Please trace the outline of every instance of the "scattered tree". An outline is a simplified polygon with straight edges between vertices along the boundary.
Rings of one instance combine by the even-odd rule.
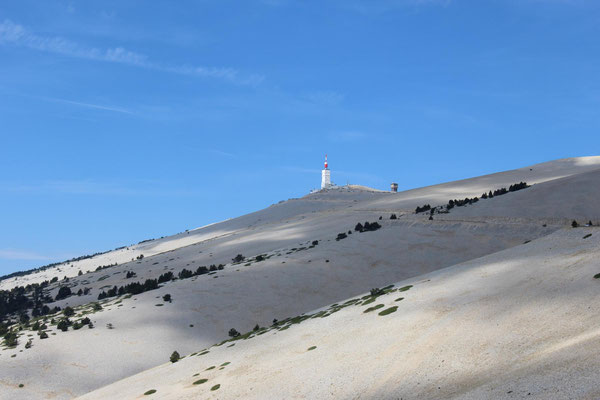
[[[70,288],[66,286],[61,286],[59,289],[58,293],[56,296],[56,301],[61,300],[71,296],[72,293]]]

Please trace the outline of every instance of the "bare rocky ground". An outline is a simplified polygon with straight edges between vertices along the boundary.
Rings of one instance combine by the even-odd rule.
[[[597,244],[595,228],[570,228],[571,219],[600,221],[600,156],[555,161],[521,169],[394,194],[353,187],[324,191],[281,203],[258,212],[169,237],[143,243],[0,283],[2,289],[58,277],[50,292],[55,296],[59,286],[90,289],[88,296],[73,296],[49,305],[70,306],[93,321],[95,328],[63,332],[49,325],[49,338],[42,340],[25,327],[16,348],[0,350],[0,398],[72,398],[89,392],[89,398],[137,398],[153,388],[159,398],[324,398],[520,398],[526,390],[539,398],[595,398],[586,380],[595,380],[596,364],[577,349],[594,344],[596,319],[593,306],[598,280],[593,279]],[[165,283],[158,289],[131,296],[112,297],[101,302],[103,310],[91,313],[90,305],[102,290],[180,270],[224,263],[224,268],[209,274]],[[449,199],[470,197],[524,180],[533,187],[434,215],[413,213],[418,204],[444,205]],[[396,283],[394,289],[413,284],[410,290],[379,295],[371,304],[346,306],[326,316],[270,328],[273,321],[331,309],[329,305],[367,296],[370,289]],[[254,337],[211,348],[227,338],[230,327],[247,333],[257,324],[269,329]],[[383,227],[375,232],[355,232],[356,222],[376,221]],[[167,362],[174,349],[182,355],[197,354],[173,364]],[[377,313],[397,305],[398,310],[382,317]],[[234,265],[231,258],[242,253],[247,259]],[[33,340],[32,348],[23,348],[29,334]],[[384,307],[367,313],[362,311],[379,304]],[[85,273],[116,262],[117,266]],[[126,271],[135,272],[136,277],[125,279]],[[173,302],[164,302],[162,296],[169,293]],[[334,240],[343,231],[348,238]],[[208,379],[207,383],[192,384],[199,379]],[[197,356],[206,347],[210,353]],[[213,364],[217,368],[200,373]]]

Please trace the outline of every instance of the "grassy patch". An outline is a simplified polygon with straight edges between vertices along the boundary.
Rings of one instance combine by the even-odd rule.
[[[165,305],[163,304],[155,304],[155,306],[159,307]]]
[[[155,389],[151,389],[144,393],[144,395],[151,395],[157,392],[156,391]]]
[[[400,298],[395,299],[395,303],[396,302],[400,301],[404,299],[404,297],[400,297]]]
[[[594,276],[595,279],[599,279],[600,277],[600,273],[599,273],[595,275]]]
[[[226,362],[222,364],[221,365],[221,366],[225,366],[230,364],[230,362]]]
[[[591,233],[586,235],[582,238],[585,239],[586,239],[592,236],[592,234]]]
[[[396,306],[392,306],[378,313],[378,315],[383,316],[390,314],[396,311],[398,307]]]
[[[372,307],[370,307],[363,311],[363,313],[366,313],[374,311],[383,307],[385,306],[383,304],[379,304]]]
[[[317,348],[317,346],[312,346],[308,348],[307,351],[309,351],[313,350]]]
[[[399,289],[398,291],[403,292],[408,290],[414,286],[412,285],[409,285],[405,286]]]
[[[208,379],[202,379],[198,380],[192,383],[195,385],[203,384],[204,383],[208,381]]]
[[[215,366],[210,366],[212,367],[208,367],[206,370],[206,371],[211,370],[215,368]]]
[[[213,391],[215,391],[219,389],[220,388],[220,384],[216,384],[218,385],[214,385],[213,388],[212,386],[210,390]]]
[[[376,297],[371,297],[373,298],[370,298],[366,300],[362,303],[362,305],[366,305],[372,303],[376,300]]]
[[[202,352],[197,355],[200,356],[201,356],[209,353],[208,349],[207,351]]]

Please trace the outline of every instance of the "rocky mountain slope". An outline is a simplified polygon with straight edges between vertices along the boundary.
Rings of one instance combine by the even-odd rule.
[[[58,330],[63,311],[45,316],[48,339],[40,339],[32,321],[21,325],[17,347],[0,349],[0,398],[72,398],[106,386],[88,396],[112,398],[121,391],[134,399],[152,388],[162,397],[201,396],[220,398],[273,396],[275,386],[289,397],[357,397],[346,392],[342,371],[364,372],[364,377],[355,376],[348,389],[364,398],[437,398],[431,382],[444,380],[444,397],[468,397],[485,393],[460,381],[478,382],[497,395],[483,369],[503,366],[517,349],[509,346],[529,346],[532,340],[544,343],[544,330],[537,336],[523,330],[522,341],[491,343],[507,331],[485,321],[514,323],[499,306],[515,309],[519,298],[524,308],[537,306],[550,296],[538,293],[539,281],[526,274],[551,275],[547,283],[562,296],[570,297],[576,275],[559,282],[559,272],[545,270],[547,264],[558,265],[565,260],[582,264],[580,273],[591,280],[581,285],[590,291],[596,281],[591,277],[594,236],[581,239],[596,228],[570,228],[571,220],[600,220],[597,202],[600,186],[600,156],[553,161],[515,170],[398,193],[379,192],[352,186],[307,195],[234,219],[50,268],[36,273],[0,281],[0,290],[59,278],[42,290],[53,298],[66,286],[74,294],[47,306],[74,309],[73,323],[88,317],[95,328]],[[273,320],[318,313],[321,307],[367,296],[369,290],[396,283],[396,288],[414,285],[401,296],[397,291],[377,297],[370,306],[383,304],[383,308],[364,314],[367,304],[344,307],[325,318],[308,319],[297,325],[272,327]],[[435,214],[414,212],[416,206],[445,204],[451,199],[469,198],[523,181],[531,187]],[[135,282],[143,283],[172,271],[176,279],[184,269],[193,272],[206,265],[207,273],[161,282],[156,289],[98,299],[98,294]],[[226,340],[231,327],[244,334],[257,325],[270,329],[251,339],[235,341],[235,346],[212,347],[210,353],[171,364],[167,361],[174,350],[185,356]],[[206,383],[194,385],[187,367],[201,371],[204,361],[218,365],[229,362],[223,369],[215,368],[204,378],[223,386],[211,393]],[[479,348],[488,355],[480,360],[470,346],[461,354],[461,344],[480,334],[486,341]],[[426,348],[449,352],[438,375],[431,375],[438,360]],[[540,305],[539,326],[559,318]],[[577,295],[561,313],[594,299]],[[381,226],[377,230],[358,232],[354,227],[367,221]],[[378,317],[379,312],[395,305],[396,297],[403,297],[394,313]],[[567,341],[578,340],[570,329],[559,332]],[[409,364],[393,364],[396,357],[411,359]],[[444,339],[443,332],[452,328],[454,332]],[[240,263],[232,260],[239,254],[245,258]],[[321,352],[325,342],[331,350]],[[436,338],[431,344],[423,336]],[[503,348],[510,352],[498,357]],[[96,301],[102,309],[92,309]]]

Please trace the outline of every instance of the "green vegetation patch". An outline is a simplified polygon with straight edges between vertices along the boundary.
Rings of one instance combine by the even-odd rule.
[[[192,383],[195,385],[197,385],[205,383],[209,380],[207,379],[200,379]]]
[[[582,238],[585,239],[586,239],[592,236],[592,234],[591,233],[586,235]]]
[[[156,391],[155,389],[151,389],[144,393],[144,395],[151,395],[157,392]]]
[[[595,275],[594,276],[595,279],[599,279],[600,277],[600,273],[599,273]]]
[[[317,348],[317,346],[312,346],[308,348],[307,351],[309,351],[313,350]]]
[[[408,290],[414,286],[412,285],[408,285],[403,287],[399,289],[398,290],[398,291],[403,292]]]
[[[225,366],[230,364],[230,362],[226,362],[222,364],[221,365],[221,366]]]
[[[372,297],[368,299],[363,302],[362,305],[366,305],[372,303],[376,300],[376,297]]]
[[[219,389],[220,388],[220,384],[216,384],[218,385],[214,385],[213,388],[212,386],[210,390],[213,391],[215,391]]]
[[[215,368],[215,366],[211,366],[207,368],[206,371],[211,370]]]
[[[202,352],[197,355],[200,356],[201,356],[209,353],[208,349],[207,351]]]
[[[363,313],[366,313],[374,311],[383,307],[385,306],[382,304],[377,304],[376,306],[370,307],[363,311]]]
[[[383,316],[390,314],[396,311],[398,307],[396,306],[392,306],[378,313],[378,315]]]
[[[396,302],[400,301],[404,299],[404,297],[400,297],[396,299],[395,298],[395,302]]]

